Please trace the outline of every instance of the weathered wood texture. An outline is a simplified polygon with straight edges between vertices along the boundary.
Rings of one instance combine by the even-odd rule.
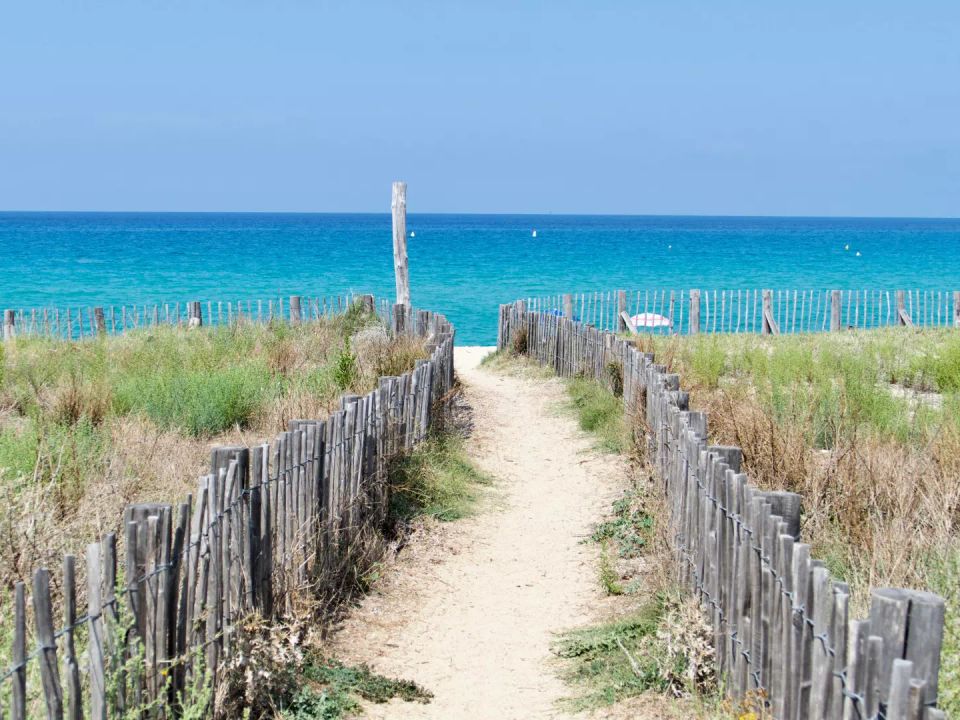
[[[700,290],[656,290],[571,294],[526,299],[527,306],[534,311],[563,316],[592,325],[598,329],[623,332],[627,330],[622,313],[632,317],[641,314],[659,315],[670,320],[670,326],[638,327],[640,332],[677,333],[741,333],[786,334],[900,326],[937,327],[960,327],[960,291],[912,290],[784,290],[764,289]]]
[[[396,303],[410,306],[410,292],[406,229],[406,182],[393,182],[391,203],[392,217],[392,231],[396,292]]]
[[[404,332],[423,338],[430,356],[399,377],[381,377],[376,389],[364,396],[343,396],[340,410],[323,419],[295,420],[274,441],[250,447],[233,446],[213,448],[209,472],[199,479],[197,492],[178,505],[149,503],[128,506],[124,512],[122,574],[118,567],[117,540],[112,534],[86,546],[86,611],[77,618],[76,561],[70,554],[64,559],[62,597],[54,604],[49,570],[36,570],[29,599],[23,582],[15,586],[12,617],[8,619],[12,666],[0,678],[0,716],[16,719],[44,716],[49,718],[176,717],[176,705],[166,703],[187,687],[202,660],[216,685],[219,668],[233,657],[238,624],[253,611],[269,618],[282,616],[292,605],[295,590],[335,594],[367,541],[386,521],[389,498],[388,461],[416,446],[442,419],[444,400],[454,386],[453,327],[442,315],[401,307]],[[53,607],[63,607],[64,626],[54,629]],[[377,306],[371,296],[357,299],[368,308]],[[86,648],[81,656],[75,647],[78,632]],[[129,631],[120,626],[121,618],[129,619]],[[32,609],[33,634],[28,634]]]
[[[928,592],[894,589],[873,589],[870,617],[857,621],[848,616],[849,588],[831,577],[823,563],[810,557],[810,546],[800,538],[801,497],[793,493],[760,491],[741,470],[742,453],[739,448],[708,445],[707,415],[688,410],[688,395],[679,388],[679,378],[638,348],[631,340],[552,313],[527,310],[525,302],[500,307],[499,348],[524,348],[526,354],[565,377],[588,376],[623,394],[624,407],[637,442],[646,444],[666,495],[678,580],[687,592],[699,598],[713,631],[717,670],[726,678],[725,687],[735,698],[753,690],[762,689],[773,717],[785,720],[892,717],[920,720],[944,716],[935,709],[944,621],[944,599]],[[525,343],[512,342],[521,335]]]

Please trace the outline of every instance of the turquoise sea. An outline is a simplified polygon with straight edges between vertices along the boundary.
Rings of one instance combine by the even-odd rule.
[[[495,341],[498,304],[529,296],[614,289],[823,289],[960,289],[960,219],[895,219],[411,214],[408,219],[412,298],[416,306],[444,312],[456,326],[461,344],[490,344]],[[0,307],[83,306],[199,300],[245,300],[292,295],[336,295],[351,291],[393,297],[391,226],[388,214],[102,213],[32,213],[0,212]]]

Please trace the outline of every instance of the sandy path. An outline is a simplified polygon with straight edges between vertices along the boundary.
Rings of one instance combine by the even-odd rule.
[[[335,638],[336,652],[347,661],[368,663],[380,673],[414,680],[434,693],[434,700],[427,705],[399,701],[366,707],[367,718],[460,718],[505,719],[566,717],[555,702],[569,693],[550,666],[550,645],[556,632],[588,622],[602,596],[596,577],[596,549],[582,542],[624,481],[624,470],[618,458],[593,452],[590,439],[578,430],[573,419],[556,411],[565,394],[559,382],[498,375],[478,367],[488,349],[457,348],[456,364],[469,403],[474,409],[475,428],[468,449],[480,466],[498,479],[491,508],[471,518],[450,524],[404,552],[378,588],[349,618]]]

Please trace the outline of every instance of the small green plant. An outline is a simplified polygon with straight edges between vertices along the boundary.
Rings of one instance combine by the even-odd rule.
[[[332,376],[335,384],[341,390],[347,390],[355,383],[358,373],[356,355],[351,351],[349,338],[346,338],[342,348],[335,358],[333,367]]]
[[[432,694],[411,681],[392,679],[373,673],[367,665],[347,666],[333,658],[308,664],[304,674],[308,679],[325,686],[340,690],[347,690],[356,694],[366,700],[378,703],[385,703],[394,698],[399,698],[405,701],[426,703],[432,698]]]
[[[622,595],[625,591],[624,587],[620,581],[620,577],[615,564],[610,558],[610,554],[607,547],[603,546],[601,550],[598,575],[600,583],[603,588],[608,595]]]
[[[284,720],[333,720],[358,713],[362,710],[358,698],[377,703],[385,703],[394,698],[399,698],[405,701],[427,703],[432,698],[432,694],[411,681],[391,679],[374,673],[366,665],[348,666],[334,659],[315,658],[306,664],[303,676],[308,683],[299,688],[281,712],[280,717]]]
[[[632,491],[613,503],[613,517],[599,524],[591,536],[594,541],[599,543],[614,542],[620,557],[629,558],[637,557],[648,542],[654,525],[653,517],[644,509],[639,491]]]

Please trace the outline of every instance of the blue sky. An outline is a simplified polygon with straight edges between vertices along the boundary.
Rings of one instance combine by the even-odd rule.
[[[116,0],[62,2],[9,0],[0,6],[0,209],[332,211],[386,211],[391,179],[407,179],[411,212],[547,212],[568,213],[960,216],[960,4],[954,0],[793,2],[748,1],[572,2],[344,2]]]

